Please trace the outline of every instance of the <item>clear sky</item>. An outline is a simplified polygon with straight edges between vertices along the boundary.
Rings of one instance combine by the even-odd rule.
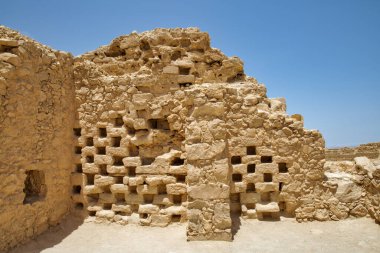
[[[369,142],[380,141],[380,0],[374,0],[257,0],[243,1],[171,0],[116,1],[42,0],[37,1],[2,0],[0,7],[0,24],[16,29],[40,42],[56,49],[68,51],[77,55],[109,43],[114,37],[134,31],[140,32],[159,27],[198,27],[211,35],[212,46],[220,49],[228,56],[238,56],[244,61],[246,74],[253,76],[266,85],[269,97],[286,97],[289,114],[299,113],[304,115],[306,128],[319,129],[325,137],[327,147],[362,144]]]

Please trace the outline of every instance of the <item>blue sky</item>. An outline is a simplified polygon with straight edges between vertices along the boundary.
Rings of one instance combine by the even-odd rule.
[[[380,0],[345,0],[337,1],[318,0],[218,1],[197,0],[165,1],[152,0],[136,1],[84,1],[74,0],[56,1],[52,0],[26,1],[2,1],[0,11],[0,24],[13,28],[37,40],[54,48],[71,52],[76,55],[95,49],[101,45],[107,44],[115,37],[135,30],[140,32],[158,27],[197,27],[210,33],[212,46],[219,48],[228,56],[238,56],[244,61],[246,74],[253,76],[266,85],[269,97],[286,97],[289,114],[300,113],[305,117],[305,126],[310,129],[319,129],[325,137],[327,147],[336,146],[355,145],[369,142],[380,141]]]

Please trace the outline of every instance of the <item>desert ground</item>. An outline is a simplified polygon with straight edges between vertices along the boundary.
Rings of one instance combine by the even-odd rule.
[[[235,252],[329,252],[343,252],[347,253],[354,252],[380,252],[380,227],[371,219],[367,218],[342,220],[338,221],[299,223],[291,219],[284,219],[280,222],[249,220],[239,220],[235,227],[235,234],[233,242],[217,241],[186,241],[186,224],[172,224],[165,228],[151,227],[144,227],[132,224],[125,226],[114,224],[96,224],[92,222],[83,222],[77,219],[70,218],[61,223],[58,227],[51,229],[35,239],[11,251],[11,253],[34,253],[41,252],[45,253],[88,252],[94,253],[143,252],[151,251],[156,253],[165,252],[175,253],[184,252],[216,252],[220,253]]]

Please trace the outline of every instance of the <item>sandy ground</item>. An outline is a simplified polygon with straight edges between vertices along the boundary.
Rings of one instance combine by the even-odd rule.
[[[11,251],[11,253],[34,253],[38,252],[49,253],[60,253],[73,252],[77,253],[88,252],[92,253],[147,252],[152,252],[156,253],[165,252],[175,253],[180,252],[194,252],[198,253],[207,252],[227,253],[234,252],[274,252],[278,253],[295,252],[343,252],[347,253],[354,252],[380,252],[380,226],[370,219],[364,218],[360,219],[352,219],[336,222],[322,222],[298,223],[292,219],[286,219],[280,222],[249,220],[250,221],[241,220],[241,224],[237,229],[233,242],[207,241],[187,242],[185,234],[187,224],[175,224],[165,228],[154,228],[131,225],[124,226],[113,224],[96,224],[92,222],[83,223],[78,220],[66,220],[60,225],[46,232],[34,240]]]

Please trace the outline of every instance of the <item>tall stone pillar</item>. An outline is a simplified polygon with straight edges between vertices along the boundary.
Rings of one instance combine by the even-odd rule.
[[[231,240],[231,224],[229,198],[229,172],[228,159],[226,158],[226,131],[224,118],[225,110],[225,104],[223,100],[225,90],[220,88],[208,92],[203,85],[191,90],[186,91],[193,102],[193,106],[188,119],[189,123],[186,130],[186,147],[188,170],[188,216],[189,222],[187,230],[188,240]]]

